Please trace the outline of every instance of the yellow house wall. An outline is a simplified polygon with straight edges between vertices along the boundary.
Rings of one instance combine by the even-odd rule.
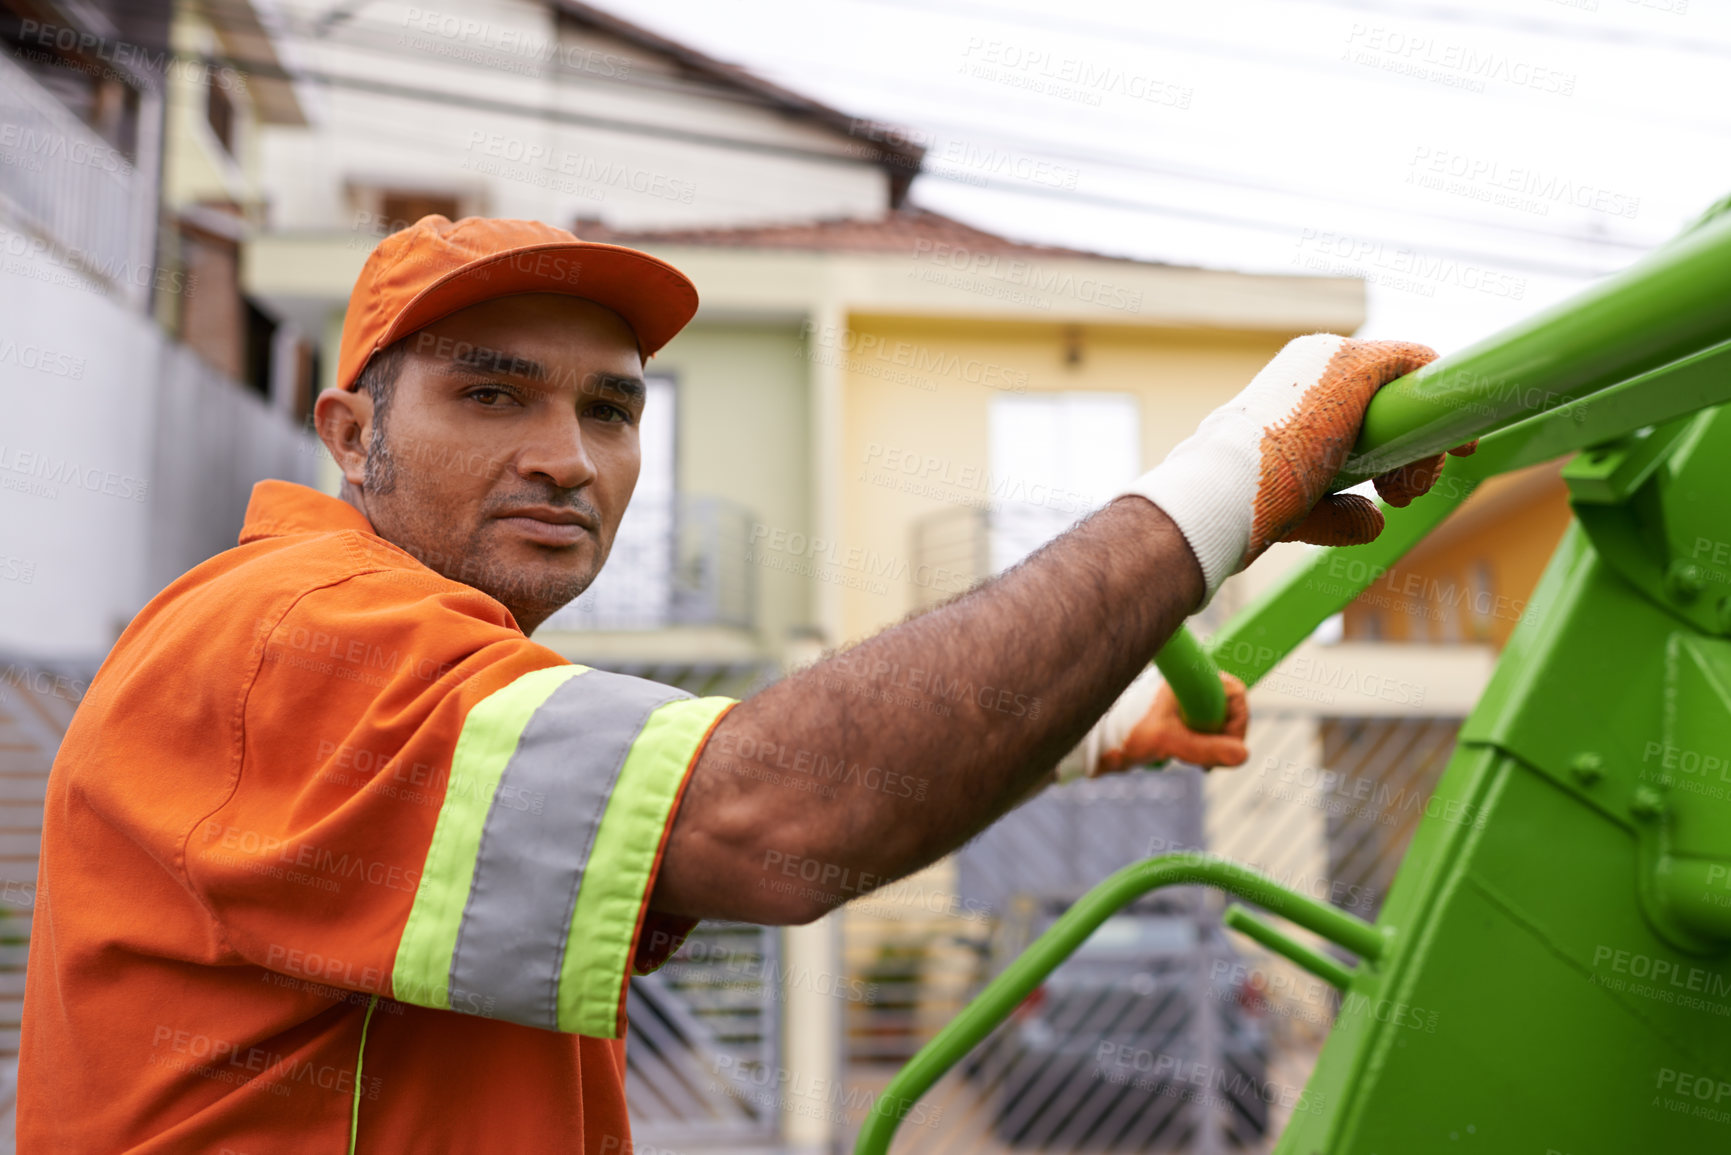
[[[915,521],[947,507],[987,500],[988,414],[991,399],[1008,391],[1044,392],[1073,390],[1127,392],[1139,398],[1143,467],[1159,460],[1211,410],[1237,392],[1293,333],[1085,326],[1080,329],[1080,363],[1066,365],[1069,328],[1061,325],[932,320],[855,314],[848,335],[813,333],[815,353],[844,359],[842,459],[833,464],[841,478],[843,533],[809,560],[842,585],[843,640],[861,638],[899,619],[916,605],[911,540]],[[965,584],[965,577],[945,572],[918,573],[940,594]]]
[[[177,206],[207,201],[247,201],[257,196],[256,136],[251,105],[243,86],[237,83],[225,90],[235,108],[236,157],[227,156],[209,125],[206,114],[207,93],[203,70],[194,68],[171,69],[166,88],[166,121],[163,193],[167,205]],[[210,26],[184,12],[177,18],[170,35],[177,51],[189,60],[222,51]]]

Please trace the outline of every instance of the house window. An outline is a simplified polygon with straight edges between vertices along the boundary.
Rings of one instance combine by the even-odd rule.
[[[214,135],[232,157],[235,153],[235,108],[228,95],[212,78],[207,84],[207,121]]]
[[[270,399],[273,388],[273,366],[278,325],[276,321],[249,299],[243,298],[244,322],[244,370],[241,382],[263,398]]]
[[[990,521],[990,561],[995,573],[1010,567],[1101,505],[1140,473],[1140,417],[1137,397],[1123,393],[1070,391],[993,396],[989,413],[989,465],[995,502]]]
[[[380,216],[388,223],[387,231],[395,231],[408,227],[426,216],[437,214],[456,221],[461,215],[458,197],[449,194],[394,190],[385,190],[380,193]]]

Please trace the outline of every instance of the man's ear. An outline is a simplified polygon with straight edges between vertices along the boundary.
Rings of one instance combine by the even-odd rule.
[[[331,454],[347,483],[357,488],[363,484],[373,405],[371,396],[364,391],[331,388],[322,391],[314,406],[314,423],[319,437]]]

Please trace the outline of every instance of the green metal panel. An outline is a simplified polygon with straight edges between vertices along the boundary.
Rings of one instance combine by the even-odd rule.
[[[1518,627],[1437,791],[1444,819],[1421,826],[1378,922],[1393,933],[1389,955],[1377,970],[1357,973],[1351,993],[1421,1009],[1436,1028],[1417,1031],[1370,1019],[1336,1025],[1307,1090],[1329,1102],[1329,1112],[1296,1117],[1277,1150],[1283,1155],[1453,1151],[1698,1152],[1726,1150],[1731,1138],[1731,932],[1712,940],[1712,916],[1669,928],[1678,903],[1721,912],[1706,880],[1731,852],[1722,794],[1711,788],[1703,755],[1731,753],[1731,709],[1723,694],[1724,642],[1703,638],[1606,563],[1588,532],[1571,528],[1532,598],[1540,613]],[[1687,760],[1696,788],[1654,789]],[[1702,456],[1677,467],[1723,470],[1725,461]],[[1662,871],[1664,850],[1699,869]],[[1731,503],[1720,501],[1718,523],[1731,532]]]

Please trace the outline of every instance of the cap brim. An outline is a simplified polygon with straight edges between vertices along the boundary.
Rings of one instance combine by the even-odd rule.
[[[461,309],[497,298],[529,293],[555,293],[584,299],[613,310],[632,328],[644,359],[655,354],[693,318],[698,306],[698,295],[691,281],[671,265],[639,251],[618,246],[578,241],[527,246],[480,258],[454,269],[418,293],[393,321],[376,346],[382,348]]]

